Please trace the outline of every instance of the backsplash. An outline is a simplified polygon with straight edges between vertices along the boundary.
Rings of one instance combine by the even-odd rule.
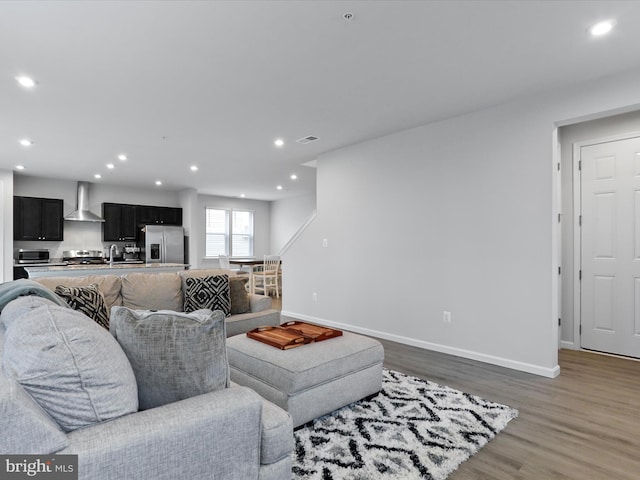
[[[112,243],[116,243],[119,249],[129,242],[109,242],[106,243],[102,241],[102,223],[97,223],[64,221],[64,241],[60,242],[36,241],[14,241],[14,259],[15,253],[18,249],[49,249],[51,259],[59,259],[63,257],[62,252],[68,250],[86,249],[103,251],[108,256],[108,248]]]

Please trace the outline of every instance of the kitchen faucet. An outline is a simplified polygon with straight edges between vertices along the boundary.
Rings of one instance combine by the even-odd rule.
[[[116,244],[112,244],[109,248],[109,263],[112,264],[113,264],[114,260],[114,251],[116,255],[118,253]]]

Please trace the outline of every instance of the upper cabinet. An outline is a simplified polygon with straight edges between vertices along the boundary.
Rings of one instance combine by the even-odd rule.
[[[103,241],[135,241],[137,237],[136,206],[124,204],[102,203],[102,214],[105,221],[103,224]]]
[[[56,199],[14,196],[14,240],[57,241],[63,241],[63,200]]]
[[[146,206],[137,206],[136,210],[137,216],[137,221],[138,225],[157,224],[182,226],[182,208]]]
[[[105,221],[103,224],[103,241],[136,241],[139,237],[139,226],[150,224],[175,225],[182,226],[182,208],[148,206],[111,203],[102,203],[102,214]]]

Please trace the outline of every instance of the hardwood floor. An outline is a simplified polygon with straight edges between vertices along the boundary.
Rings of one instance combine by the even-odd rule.
[[[559,377],[550,379],[435,352],[381,340],[385,348],[385,367],[397,370],[481,396],[486,399],[506,404],[518,409],[520,413],[497,437],[450,476],[450,480],[485,479],[604,479],[640,479],[640,362],[585,352],[562,350],[559,357],[561,372]]]
[[[557,378],[551,379],[380,339],[385,349],[385,367],[442,384],[517,408],[520,414],[497,437],[461,466],[448,480],[566,480],[640,480],[640,361],[570,350],[560,350],[559,355],[561,373]],[[276,302],[273,308],[281,308],[281,302]]]

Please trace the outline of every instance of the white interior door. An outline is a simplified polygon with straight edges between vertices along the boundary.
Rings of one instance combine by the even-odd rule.
[[[626,139],[581,147],[581,189],[582,218],[581,239],[581,268],[582,272],[581,291],[581,344],[583,348],[629,356],[640,357],[640,137]]]

